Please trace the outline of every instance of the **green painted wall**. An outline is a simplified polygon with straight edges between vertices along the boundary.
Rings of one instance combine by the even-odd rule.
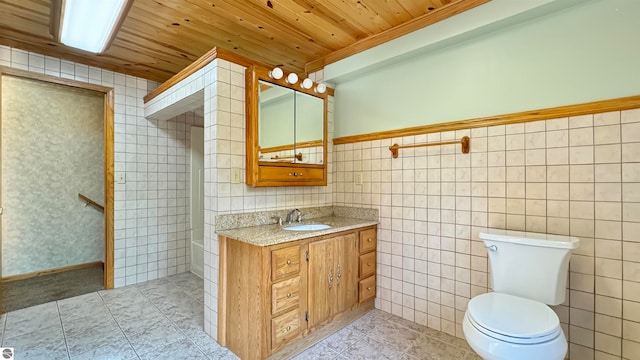
[[[335,137],[345,136],[452,121],[636,95],[640,95],[640,0],[596,0],[583,3],[561,11],[394,64],[336,84],[336,109]]]

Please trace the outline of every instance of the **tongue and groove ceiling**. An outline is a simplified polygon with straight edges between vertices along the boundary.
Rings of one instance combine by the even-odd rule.
[[[0,44],[162,82],[166,80],[214,47],[226,49],[264,64],[282,66],[285,70],[300,73],[316,71],[325,65],[475,7],[490,0],[134,0],[111,45],[103,54],[92,54],[67,47],[56,41],[50,30],[53,5],[58,0],[0,0]]]

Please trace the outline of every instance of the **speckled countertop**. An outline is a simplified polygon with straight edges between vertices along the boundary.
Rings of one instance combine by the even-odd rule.
[[[372,212],[369,208],[364,212],[354,211],[345,211],[345,209],[350,210],[352,208],[340,208],[333,211],[322,211],[318,213],[331,214],[331,215],[304,220],[300,223],[285,224],[282,226],[275,224],[263,224],[255,226],[227,228],[225,229],[218,228],[215,232],[219,235],[242,241],[258,246],[266,246],[318,236],[330,234],[373,225],[377,225],[377,211]],[[307,231],[295,231],[283,230],[283,228],[300,224],[326,224],[332,227],[328,229]],[[247,217],[246,213],[239,215],[235,215],[236,221],[240,217]],[[225,223],[224,219],[221,219],[220,223]],[[344,215],[352,215],[355,217],[349,217]],[[227,224],[230,224],[227,218]],[[224,215],[228,217],[232,215]]]

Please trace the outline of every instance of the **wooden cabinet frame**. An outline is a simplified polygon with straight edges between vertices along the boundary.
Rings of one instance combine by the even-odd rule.
[[[317,94],[311,89],[304,89],[299,86],[289,84],[283,79],[277,80],[269,77],[270,69],[257,65],[246,67],[245,75],[246,97],[246,184],[256,187],[297,186],[327,186],[327,151],[328,133],[327,128],[328,96],[333,94],[334,90],[330,88],[323,94]],[[323,99],[324,120],[322,145],[323,149],[323,164],[318,164],[264,162],[259,161],[258,118],[259,99],[258,98],[259,80],[268,82],[285,87]]]
[[[334,332],[373,307],[375,292],[375,275],[367,274],[369,284],[373,281],[374,290],[364,298],[359,293],[362,281],[359,270],[359,263],[363,251],[360,247],[364,234],[376,234],[376,225],[264,247],[220,236],[220,259],[218,313],[218,343],[227,347],[243,359],[264,359],[274,355],[290,357]],[[323,300],[328,312],[314,322],[310,308]],[[321,271],[322,284],[310,284],[313,271]],[[332,287],[323,292],[328,279],[324,279],[333,270],[334,282]],[[327,299],[321,300],[318,292],[322,292]],[[297,319],[301,321],[300,329],[296,329]],[[287,335],[287,326],[291,326],[291,335]],[[370,254],[373,249],[364,249],[365,253]],[[338,264],[341,276],[338,282]],[[297,292],[291,287],[299,285]]]

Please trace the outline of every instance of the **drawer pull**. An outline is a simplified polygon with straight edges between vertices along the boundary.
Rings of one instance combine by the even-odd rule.
[[[287,260],[287,265],[291,265],[291,260]]]
[[[289,326],[291,325],[287,326],[286,330],[287,332],[291,330],[291,326]]]
[[[291,297],[291,293],[287,293],[287,298],[290,298]]]
[[[295,176],[293,177],[301,176],[304,174],[301,172],[294,172],[292,173],[288,173],[289,176]]]

